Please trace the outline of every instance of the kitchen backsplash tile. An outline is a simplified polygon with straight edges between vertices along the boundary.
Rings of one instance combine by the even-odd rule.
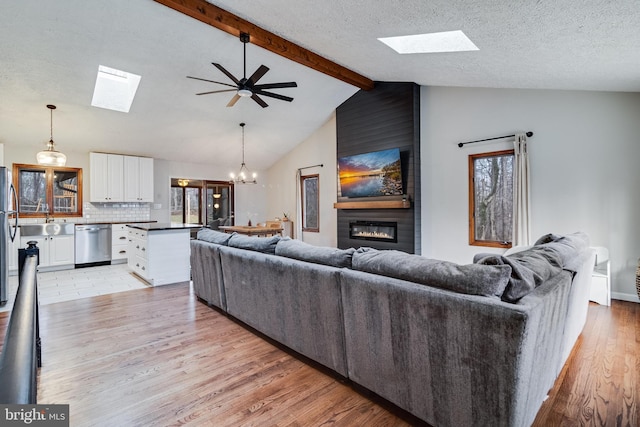
[[[83,218],[74,217],[54,216],[53,218],[54,222],[81,223],[106,222],[141,222],[150,220],[150,209],[151,205],[148,203],[91,203],[87,202],[83,204]],[[45,218],[20,218],[20,224],[37,223],[45,223]]]
[[[150,203],[83,203],[83,217],[86,222],[126,222],[149,221],[150,217]]]

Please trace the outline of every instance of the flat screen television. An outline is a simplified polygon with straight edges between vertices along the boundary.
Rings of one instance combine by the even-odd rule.
[[[384,150],[342,157],[338,159],[338,197],[354,198],[384,196],[395,196],[403,194],[402,175],[400,153],[398,148]]]

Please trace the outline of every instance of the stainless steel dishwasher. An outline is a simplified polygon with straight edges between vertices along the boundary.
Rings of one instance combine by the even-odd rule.
[[[109,264],[111,260],[111,249],[112,245],[111,238],[111,224],[89,224],[85,225],[75,225],[75,263],[76,267],[80,267],[105,264]]]

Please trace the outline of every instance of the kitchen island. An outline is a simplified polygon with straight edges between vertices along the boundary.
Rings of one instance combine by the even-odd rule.
[[[137,223],[128,225],[128,265],[134,273],[151,285],[155,286],[190,281],[190,230],[203,227],[197,224],[168,223]]]

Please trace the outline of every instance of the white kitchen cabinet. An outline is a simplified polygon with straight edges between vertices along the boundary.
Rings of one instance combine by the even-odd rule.
[[[134,273],[142,278],[153,286],[163,285],[173,283],[186,282],[190,281],[190,230],[186,228],[142,229],[129,227],[129,251],[128,265]],[[148,227],[155,228],[154,224]]]
[[[151,158],[128,156],[124,156],[124,200],[128,202],[153,202],[153,184],[154,180],[153,171],[153,159]]]
[[[115,154],[97,153],[90,153],[90,202],[120,202],[124,201],[124,156]]]
[[[20,238],[20,248],[26,248],[29,241],[36,241],[39,251],[39,270],[44,269],[56,269],[60,267],[74,266],[75,248],[75,239],[74,235],[60,235],[56,236],[29,236]]]
[[[128,230],[125,224],[112,224],[112,263],[116,263],[127,262],[128,258]]]

